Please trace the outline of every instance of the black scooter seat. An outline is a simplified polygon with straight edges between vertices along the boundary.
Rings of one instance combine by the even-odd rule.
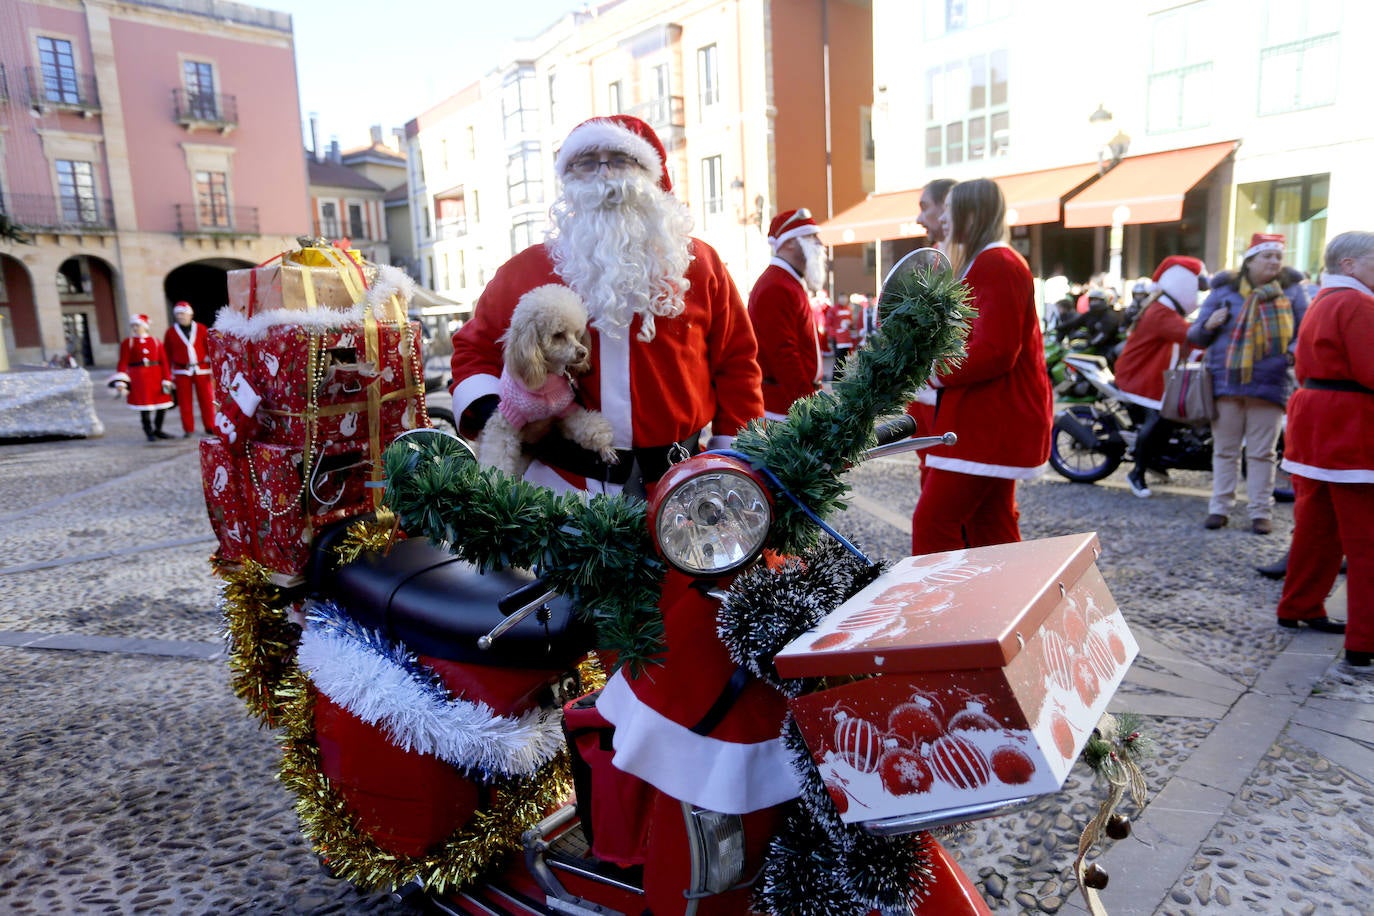
[[[477,642],[505,618],[498,604],[511,592],[534,581],[532,574],[511,570],[480,573],[477,568],[420,537],[397,542],[387,554],[366,553],[351,563],[323,573],[315,584],[322,595],[333,598],[356,621],[402,643],[419,654],[465,663],[524,668],[564,668],[576,662],[593,645],[592,628],[575,618],[570,600],[559,595],[547,602],[547,613],[532,614],[494,640],[488,650],[479,649]]]

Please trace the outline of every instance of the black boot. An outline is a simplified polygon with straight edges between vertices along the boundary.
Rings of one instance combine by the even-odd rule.
[[[168,439],[172,438],[170,434],[165,433],[162,428],[165,414],[165,409],[160,409],[155,412],[153,437],[154,436],[158,439]]]
[[[156,438],[152,424],[150,412],[145,410],[139,412],[140,419],[142,427],[148,442],[155,442]]]
[[[1268,565],[1256,567],[1258,573],[1266,578],[1274,580],[1279,580],[1285,578],[1288,559],[1288,552],[1278,561]]]

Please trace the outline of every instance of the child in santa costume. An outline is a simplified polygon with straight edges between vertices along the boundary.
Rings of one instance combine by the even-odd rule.
[[[621,460],[609,465],[568,442],[545,439],[524,478],[562,492],[649,492],[675,456],[696,450],[704,427],[711,426],[713,445],[725,445],[749,420],[763,416],[761,377],[749,316],[717,252],[690,236],[691,219],[682,203],[672,196],[662,143],[649,125],[633,117],[617,115],[584,121],[564,141],[555,165],[563,185],[548,239],[510,258],[487,285],[470,320],[453,337],[454,410],[466,435],[475,432],[496,407],[502,363],[501,340],[519,297],[537,286],[559,282],[582,296],[591,317],[592,369],[579,380],[579,400],[610,419]],[[644,881],[678,893],[690,883],[687,858],[660,851],[684,840],[683,803],[743,816],[748,856],[755,868],[776,820],[776,806],[797,794],[796,778],[778,734],[786,710],[779,693],[751,678],[740,679],[715,631],[716,603],[682,574],[669,572],[660,602],[668,652],[638,678],[616,672],[595,705],[614,726],[614,767],[649,784],[652,801],[626,812],[625,835],[645,836],[644,844],[620,843],[638,855],[611,857],[623,864],[652,860]],[[703,916],[720,904],[714,898],[698,902]],[[600,826],[593,852],[603,853]]]
[[[213,435],[212,423],[215,412],[214,391],[208,351],[208,328],[193,319],[193,310],[189,303],[180,301],[173,308],[174,322],[164,336],[163,345],[170,364],[185,438],[189,437],[195,429],[193,397],[199,404],[203,429],[207,435]]]
[[[758,359],[762,370],[765,416],[770,419],[784,419],[792,403],[820,389],[822,367],[813,311],[808,293],[824,285],[826,266],[824,250],[818,238],[819,229],[808,209],[782,211],[770,224],[768,240],[774,254],[768,266],[752,288],[749,298],[748,311],[759,346]]]
[[[117,370],[108,383],[121,396],[126,397],[128,407],[139,411],[143,430],[149,442],[172,437],[162,430],[165,412],[174,404],[170,396],[174,388],[170,368],[163,346],[149,331],[150,325],[148,315],[136,314],[130,320],[130,335],[122,341]]]
[[[966,342],[966,356],[954,367],[929,379],[937,394],[933,433],[957,432],[957,444],[928,451],[921,493],[911,521],[913,555],[1020,541],[1015,482],[1037,477],[1049,455],[1052,418],[1052,399],[1031,273],[1023,258],[1006,244],[1005,201],[999,186],[987,178],[956,184],[948,194],[946,214],[953,268],[971,291],[970,303],[977,311]]]

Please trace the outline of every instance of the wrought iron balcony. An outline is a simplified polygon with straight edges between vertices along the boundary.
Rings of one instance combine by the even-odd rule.
[[[115,231],[112,200],[86,197],[57,197],[52,195],[6,194],[0,197],[0,213],[4,213],[12,223],[29,233],[42,232],[85,234],[101,234]]]
[[[192,204],[174,204],[176,233],[180,239],[217,239],[252,238],[261,236],[258,207],[202,207]]]
[[[179,125],[190,130],[204,128],[216,130],[223,134],[231,132],[238,124],[236,96],[217,93],[193,93],[181,88],[172,89],[174,108],[174,118]]]
[[[665,96],[654,98],[630,108],[626,113],[639,118],[650,124],[657,132],[664,129],[685,127],[684,98],[680,96]]]
[[[29,103],[34,112],[45,113],[52,110],[77,112],[83,117],[91,117],[99,113],[100,105],[94,77],[88,74],[82,75],[63,70],[48,80],[38,68],[28,67],[26,71]]]

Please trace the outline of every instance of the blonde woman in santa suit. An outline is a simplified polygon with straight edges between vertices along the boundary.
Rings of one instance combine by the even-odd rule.
[[[1052,401],[1031,272],[1022,257],[1006,244],[1005,201],[999,187],[988,178],[955,184],[947,197],[944,218],[948,228],[948,247],[954,271],[970,289],[970,304],[977,309],[966,344],[967,355],[958,366],[929,379],[937,394],[934,423],[936,433],[956,432],[957,445],[931,449],[926,456],[927,470],[913,518],[912,549],[915,554],[1020,541],[1019,516],[1015,495],[1016,481],[1037,477],[1050,452]]]

